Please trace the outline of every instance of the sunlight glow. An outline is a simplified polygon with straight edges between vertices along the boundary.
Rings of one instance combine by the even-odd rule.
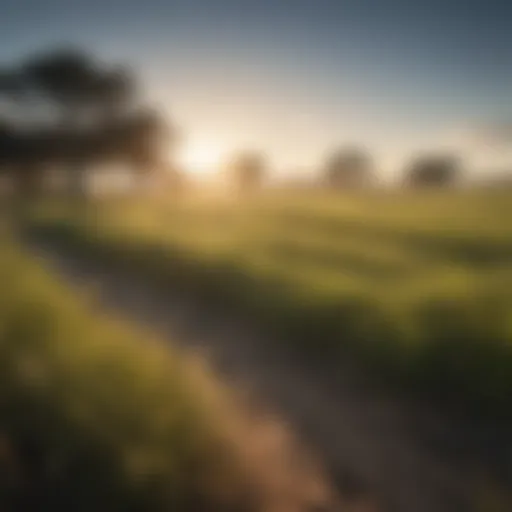
[[[190,140],[184,148],[180,156],[181,164],[185,167],[186,171],[196,174],[208,174],[216,171],[221,161],[223,154],[223,152],[219,146],[210,141],[202,140]]]

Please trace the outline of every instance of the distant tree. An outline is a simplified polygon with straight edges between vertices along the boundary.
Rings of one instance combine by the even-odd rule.
[[[412,187],[447,186],[453,184],[460,177],[460,161],[455,155],[431,154],[426,154],[418,157],[414,159],[406,170],[404,180],[405,185]]]
[[[0,73],[0,92],[9,97],[18,107],[11,114],[11,123],[25,128],[23,145],[32,152],[31,160],[42,169],[44,163],[50,160],[67,166],[72,190],[83,194],[87,168],[103,161],[121,161],[137,172],[160,167],[163,137],[173,134],[158,115],[139,104],[134,77],[127,70],[117,67],[106,67],[84,52],[66,49],[43,54],[27,60],[19,66],[10,68]],[[47,141],[45,147],[35,143],[42,137]]]
[[[362,149],[355,147],[348,147],[334,151],[326,160],[323,173],[326,184],[333,189],[358,188],[367,184],[371,178],[372,168],[372,162],[368,153]]]
[[[252,192],[260,188],[264,180],[267,169],[267,165],[265,157],[260,153],[253,151],[247,151],[236,154],[228,163],[228,169],[229,177],[236,190],[242,193]]]

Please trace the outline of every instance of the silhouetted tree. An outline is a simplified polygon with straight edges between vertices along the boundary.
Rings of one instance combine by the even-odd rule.
[[[328,186],[335,189],[356,188],[360,187],[368,183],[371,177],[372,167],[372,162],[370,156],[362,149],[355,147],[349,147],[334,151],[326,160],[323,173],[324,179]]]
[[[43,153],[49,153],[51,144],[43,134],[35,131],[31,132],[15,127],[10,123],[5,121],[0,124],[0,172],[3,178],[8,178],[18,191],[25,195],[32,195],[40,188],[42,160]]]
[[[406,170],[404,180],[406,186],[414,187],[447,186],[456,182],[460,175],[460,161],[455,155],[431,154],[427,154],[415,158]]]
[[[98,163],[117,162],[127,164],[137,173],[161,166],[161,153],[163,138],[173,134],[158,114],[140,106],[137,100],[135,81],[127,70],[117,67],[105,67],[84,52],[73,50],[61,50],[31,58],[20,65],[0,73],[0,92],[14,100],[18,108],[11,116],[11,122],[26,127],[20,144],[31,150],[34,165],[41,170],[48,161],[57,162],[68,167],[73,190],[83,193],[87,168]],[[46,140],[46,148],[35,142],[42,137]],[[10,152],[11,161],[16,152]]]
[[[236,190],[242,193],[252,192],[260,188],[265,177],[267,164],[264,156],[258,152],[252,151],[247,151],[236,154],[228,163],[228,170],[230,179]]]

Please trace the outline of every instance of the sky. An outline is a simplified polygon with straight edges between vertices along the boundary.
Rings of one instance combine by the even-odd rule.
[[[335,147],[353,143],[369,149],[385,172],[394,173],[414,151],[455,147],[479,166],[512,162],[512,76],[512,2],[499,0],[259,0],[2,0],[2,29],[0,33],[0,62],[10,62],[31,53],[64,44],[83,46],[108,60],[130,64],[140,75],[146,95],[176,122],[184,134],[184,150],[191,162],[206,165],[240,148],[265,151],[274,168],[283,173],[313,168]]]

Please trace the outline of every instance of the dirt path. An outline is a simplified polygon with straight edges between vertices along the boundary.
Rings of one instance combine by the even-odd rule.
[[[148,285],[134,278],[64,253],[46,245],[31,243],[32,250],[74,286],[92,288],[102,309],[112,310],[133,321],[155,330],[167,339],[178,340],[186,350],[201,351],[224,380],[249,394],[251,398],[286,421],[302,442],[318,455],[326,467],[338,490],[347,497],[371,496],[379,510],[393,512],[463,512],[474,510],[470,504],[475,502],[475,469],[482,470],[481,462],[492,446],[496,432],[481,431],[482,438],[476,441],[467,428],[461,429],[438,419],[434,414],[406,404],[373,388],[352,369],[349,364],[319,372],[297,360],[274,340],[255,334],[255,330],[213,307],[206,307],[180,296],[158,293]],[[480,450],[480,457],[476,463],[475,450]]]

